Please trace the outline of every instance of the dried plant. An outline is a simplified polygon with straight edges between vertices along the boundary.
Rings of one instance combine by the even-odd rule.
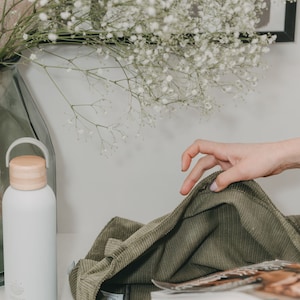
[[[242,95],[254,87],[258,80],[257,73],[259,68],[263,68],[262,55],[269,51],[269,45],[275,41],[276,37],[269,34],[257,34],[256,27],[264,10],[267,9],[265,0],[106,0],[2,0],[0,7],[0,60],[2,64],[9,64],[11,59],[18,56],[38,64],[43,67],[68,104],[71,112],[70,122],[74,124],[80,133],[99,136],[103,149],[114,146],[119,138],[126,138],[126,121],[129,115],[133,115],[142,125],[155,123],[156,116],[183,108],[191,107],[199,109],[200,114],[207,114],[216,108],[213,90],[220,90],[233,97]],[[73,71],[81,72],[90,84],[97,89],[97,83],[108,92],[117,88],[127,93],[128,97],[121,115],[112,122],[102,120],[109,106],[115,112],[114,104],[106,103],[107,97],[103,92],[94,99],[71,101],[63,89],[51,74],[53,69],[63,69],[67,72]],[[61,44],[81,47],[74,57],[65,56],[59,49]],[[51,54],[58,60],[56,65],[43,64],[40,58],[46,53]],[[79,59],[84,55],[99,60],[96,65],[82,64]],[[115,78],[109,74],[108,69],[120,69],[120,78]]]

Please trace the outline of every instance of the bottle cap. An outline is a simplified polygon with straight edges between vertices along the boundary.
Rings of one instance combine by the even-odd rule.
[[[6,153],[6,165],[9,169],[10,185],[15,188],[21,190],[33,190],[42,188],[47,185],[47,180],[46,169],[49,163],[49,154],[47,149],[44,144],[37,140],[33,138],[29,137],[24,137],[16,140],[10,145]],[[43,153],[45,158],[39,156],[27,155],[20,156],[13,158],[10,162],[10,153],[13,148],[18,145],[23,143],[29,143],[35,145],[41,149]]]
[[[9,170],[10,184],[13,188],[21,190],[34,190],[42,188],[47,185],[46,163],[45,159],[39,156],[27,155],[22,155],[24,156],[19,156],[12,159],[9,163]]]

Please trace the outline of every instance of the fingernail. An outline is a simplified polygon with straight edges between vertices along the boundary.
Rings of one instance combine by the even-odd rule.
[[[218,190],[218,187],[216,182],[215,181],[211,184],[210,189],[210,190],[214,192]]]

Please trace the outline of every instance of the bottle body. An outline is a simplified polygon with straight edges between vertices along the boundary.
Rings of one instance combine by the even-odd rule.
[[[25,191],[16,189],[11,186],[8,187],[3,196],[3,233],[4,255],[5,285],[5,291],[7,299],[18,300],[57,300],[56,247],[56,201],[54,193],[50,187],[47,185],[41,189]]]

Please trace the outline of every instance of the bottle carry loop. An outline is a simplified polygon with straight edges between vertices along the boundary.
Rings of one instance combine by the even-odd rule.
[[[6,153],[6,167],[9,167],[10,155],[11,150],[16,146],[21,144],[28,143],[32,144],[38,147],[43,152],[46,163],[46,168],[50,167],[49,166],[49,154],[48,150],[44,144],[38,140],[30,137],[24,137],[16,140],[10,145]]]

